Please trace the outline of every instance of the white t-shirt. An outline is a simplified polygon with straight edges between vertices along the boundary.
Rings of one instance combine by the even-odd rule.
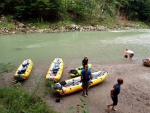
[[[128,54],[134,54],[134,52],[130,50],[128,50]]]

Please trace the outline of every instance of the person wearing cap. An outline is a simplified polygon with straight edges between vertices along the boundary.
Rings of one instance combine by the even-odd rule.
[[[88,57],[86,55],[82,61],[82,65],[84,69],[86,64],[87,66],[88,64]]]
[[[120,92],[121,86],[123,83],[123,79],[119,78],[117,81],[117,82],[113,87],[113,89],[111,89],[110,93],[113,103],[106,106],[109,108],[111,107],[109,106],[112,106],[112,110],[116,111],[118,109],[113,108],[118,104],[118,95]]]

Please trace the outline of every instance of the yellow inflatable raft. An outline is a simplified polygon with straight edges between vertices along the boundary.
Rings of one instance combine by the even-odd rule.
[[[56,81],[54,82],[58,82],[60,79],[62,75],[63,71],[64,64],[62,58],[55,58],[53,62],[51,64],[47,72],[46,77],[47,81],[49,79]]]
[[[55,83],[54,88],[56,92],[62,95],[64,95],[72,93],[77,91],[82,90],[82,86],[81,77],[75,77],[77,78],[73,78],[59,83]],[[108,74],[106,71],[100,71],[92,73],[92,79],[88,82],[90,82],[90,86],[93,86],[102,82],[103,81],[104,81]]]
[[[18,68],[14,75],[14,79],[18,81],[24,80],[28,78],[31,72],[33,65],[33,63],[31,59],[27,59],[23,61],[23,62]]]

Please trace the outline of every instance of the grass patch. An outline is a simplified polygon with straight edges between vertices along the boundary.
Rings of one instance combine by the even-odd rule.
[[[55,82],[52,80],[46,80],[45,85],[48,87],[46,87],[48,91],[53,92],[51,93],[55,93],[55,89],[54,88]]]
[[[44,29],[49,29],[49,23],[45,22],[45,23],[38,22],[36,23],[30,23],[31,25],[37,27],[35,28]]]
[[[10,62],[9,63],[5,64],[7,63],[0,63],[0,74],[7,72],[7,73],[12,71],[14,69],[14,65]]]
[[[19,82],[11,87],[6,87],[5,82],[1,84],[5,85],[2,87],[1,85],[0,90],[0,113],[59,113],[57,112],[51,108],[50,107],[48,108],[41,98],[37,97],[36,97],[34,93],[31,93],[31,94],[25,91]],[[0,63],[0,78],[2,82],[3,80],[3,73],[7,73],[12,71],[14,69],[14,65],[11,64],[13,63]],[[37,87],[39,87],[38,85]]]
[[[1,113],[59,113],[55,111],[51,108],[48,108],[44,102],[39,98],[32,95],[26,92],[22,89],[20,84],[18,83],[13,86],[14,87],[8,88],[9,87],[0,88],[0,108],[2,108],[4,109],[1,109]]]

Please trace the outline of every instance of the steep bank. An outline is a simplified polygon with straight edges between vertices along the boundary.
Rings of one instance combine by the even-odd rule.
[[[150,28],[150,27],[142,23],[129,21],[125,20],[117,19],[119,20],[113,20],[108,22],[104,22],[98,25],[90,25],[92,24],[87,25],[73,24],[61,23],[61,25],[56,24],[44,23],[38,23],[37,24],[41,24],[42,27],[35,26],[36,24],[36,23],[29,23],[21,22],[14,20],[11,21],[11,22],[7,20],[8,19],[4,17],[0,19],[0,25],[1,23],[0,30],[0,35],[15,34],[32,33],[47,33],[62,32],[66,32],[83,31],[94,31],[111,30],[115,30],[138,29],[146,29]]]

